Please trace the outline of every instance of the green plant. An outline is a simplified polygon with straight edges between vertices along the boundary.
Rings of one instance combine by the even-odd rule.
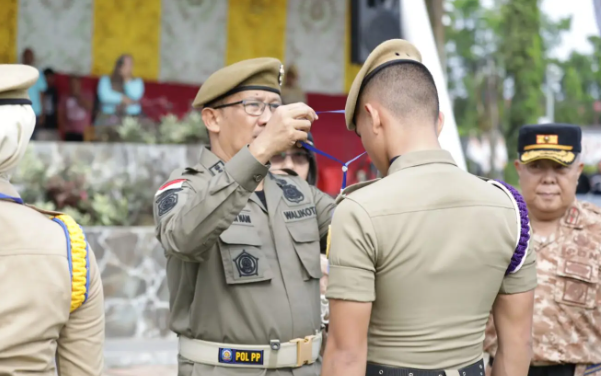
[[[127,117],[123,119],[123,123],[115,128],[121,142],[153,144],[177,144],[208,143],[208,133],[199,112],[191,111],[187,115],[180,119],[173,114],[169,114],[161,118],[161,120],[157,125],[150,122],[142,122],[136,118]]]
[[[50,168],[46,168],[41,158],[34,153],[30,145],[16,173],[11,180],[17,187],[24,201],[42,209],[62,212],[71,216],[81,225],[88,226],[124,226],[147,225],[152,224],[152,200],[154,191],[140,188],[139,182],[123,173],[112,177],[109,181],[94,185],[90,184],[87,178],[92,174],[90,167],[81,161],[62,159],[60,163],[54,165]]]

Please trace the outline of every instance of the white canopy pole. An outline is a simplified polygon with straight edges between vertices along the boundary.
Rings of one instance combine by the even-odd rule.
[[[412,43],[418,48],[422,55],[423,63],[428,67],[434,78],[439,94],[440,108],[445,116],[444,126],[439,139],[442,147],[450,152],[459,167],[465,170],[467,169],[465,159],[460,140],[443,71],[438,55],[437,48],[430,23],[426,5],[424,0],[401,0],[401,25],[404,38]]]

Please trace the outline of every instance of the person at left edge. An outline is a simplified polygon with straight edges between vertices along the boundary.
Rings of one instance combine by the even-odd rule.
[[[22,65],[0,65],[0,229],[0,332],[0,376],[30,375],[49,376],[101,376],[103,367],[104,323],[104,301],[99,269],[92,251],[80,226],[70,217],[62,213],[46,211],[25,204],[8,179],[24,155],[35,125],[35,116],[27,91],[38,79],[39,72],[35,68]]]
[[[285,174],[269,173],[269,159],[301,141],[305,141],[312,122],[317,116],[311,108],[301,103],[281,105],[280,89],[283,67],[276,58],[260,58],[242,61],[223,68],[211,75],[201,87],[192,106],[202,108],[202,117],[210,136],[210,148],[201,148],[199,162],[194,166],[176,170],[156,194],[154,209],[157,236],[167,253],[167,277],[170,294],[171,328],[179,337],[179,376],[218,375],[319,375],[321,366],[319,355],[322,340],[319,293],[320,265],[320,250],[325,248],[329,223],[334,206],[333,199],[293,173]]]

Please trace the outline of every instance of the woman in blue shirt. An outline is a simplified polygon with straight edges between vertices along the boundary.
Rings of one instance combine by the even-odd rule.
[[[99,104],[99,111],[96,121],[96,125],[111,125],[118,124],[123,116],[139,116],[142,112],[140,102],[144,94],[144,84],[142,79],[133,77],[132,73],[133,69],[133,59],[131,55],[125,54],[118,58],[112,73],[110,76],[106,75],[101,77],[98,83],[97,91]]]

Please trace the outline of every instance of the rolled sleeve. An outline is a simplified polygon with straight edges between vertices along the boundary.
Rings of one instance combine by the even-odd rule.
[[[237,183],[248,191],[254,191],[258,185],[260,181],[264,179],[269,170],[268,166],[264,165],[255,158],[249,150],[247,145],[242,149],[229,161],[225,164],[225,168],[228,173]]]
[[[521,293],[533,290],[537,287],[536,255],[536,254],[530,245],[529,246],[524,264],[517,272],[509,274],[503,280],[499,293],[502,294],[514,294]]]
[[[363,207],[350,199],[345,199],[335,210],[331,228],[331,240],[329,252],[329,262],[330,266],[328,284],[326,295],[327,299],[336,299],[363,302],[373,302],[376,297],[375,291],[376,253],[377,246],[376,235],[371,219]]]

